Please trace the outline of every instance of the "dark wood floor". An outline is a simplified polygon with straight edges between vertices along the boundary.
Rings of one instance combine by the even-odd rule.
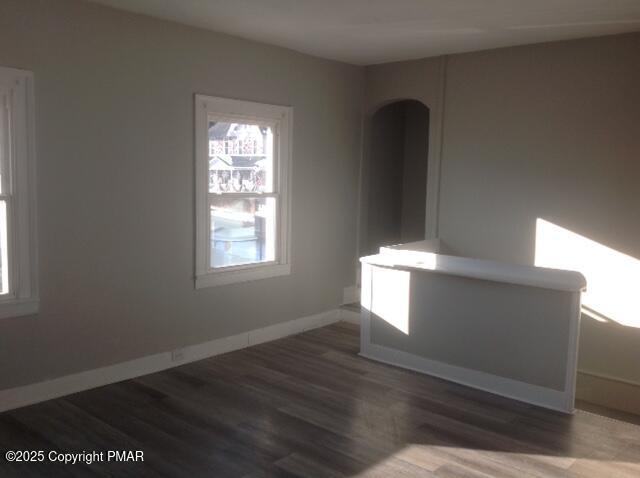
[[[9,464],[0,457],[0,477],[56,476],[289,477],[361,476],[374,477],[636,477],[640,476],[640,426],[579,410],[573,417],[551,412],[408,371],[358,358],[358,335],[356,326],[342,323],[136,379],[0,414],[0,447],[3,453],[8,449],[55,450],[74,452],[98,450],[144,450],[144,463],[95,463],[91,465]]]

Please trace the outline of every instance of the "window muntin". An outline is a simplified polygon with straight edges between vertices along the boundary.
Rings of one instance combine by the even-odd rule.
[[[288,173],[291,108],[196,95],[197,213],[197,257],[196,286],[216,285],[281,275],[289,272],[288,236]]]

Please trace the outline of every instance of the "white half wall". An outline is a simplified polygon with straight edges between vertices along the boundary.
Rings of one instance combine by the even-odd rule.
[[[453,257],[421,252],[399,257],[399,250],[391,250],[362,259],[361,356],[418,371],[515,399],[569,413],[573,412],[576,382],[578,333],[580,321],[580,298],[585,279],[578,273],[496,263],[456,257],[456,269],[446,265]],[[543,275],[548,288],[542,287],[539,275]],[[426,267],[429,259],[434,263],[433,267]]]

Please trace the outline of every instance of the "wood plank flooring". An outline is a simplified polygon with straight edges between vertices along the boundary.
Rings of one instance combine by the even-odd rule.
[[[124,382],[0,414],[0,450],[37,450],[67,452],[114,450],[144,450],[144,463],[95,463],[91,464],[9,463],[0,456],[0,477],[306,477],[640,477],[640,425],[580,410],[573,416],[559,414],[412,372],[359,358],[357,326],[339,323],[327,327]]]

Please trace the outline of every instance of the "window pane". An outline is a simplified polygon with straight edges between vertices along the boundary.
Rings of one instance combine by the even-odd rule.
[[[255,263],[274,261],[276,256],[275,244],[276,198],[253,198],[237,199],[227,196],[213,196],[213,202],[210,209],[211,225],[211,260],[210,267],[216,268]]]
[[[7,244],[7,229],[8,225],[7,220],[7,203],[3,199],[0,203],[0,294],[7,294],[9,291],[8,279],[9,275],[8,253]]]
[[[273,192],[273,131],[271,127],[256,124],[221,122],[209,119],[209,191],[213,193],[254,192]]]

